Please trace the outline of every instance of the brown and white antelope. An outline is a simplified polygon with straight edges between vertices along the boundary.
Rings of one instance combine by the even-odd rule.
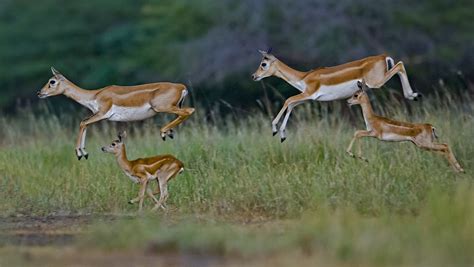
[[[160,129],[161,136],[165,141],[166,135],[173,139],[173,128],[184,121],[194,112],[194,108],[182,108],[183,101],[188,92],[185,85],[181,84],[165,82],[138,85],[134,86],[121,86],[113,85],[95,90],[84,90],[67,79],[63,75],[53,68],[51,68],[53,75],[40,91],[36,94],[41,98],[62,94],[91,110],[93,114],[81,122],[75,150],[77,156],[79,160],[83,157],[88,158],[88,154],[85,149],[86,130],[89,125],[102,120],[117,121],[134,121],[143,120],[153,116],[160,112],[176,114],[177,118]]]
[[[169,195],[167,185],[168,181],[183,171],[184,167],[183,163],[171,155],[162,155],[145,158],[139,158],[131,161],[127,159],[126,151],[124,141],[126,137],[126,132],[122,132],[118,134],[118,139],[113,141],[110,145],[102,147],[103,152],[114,154],[119,166],[130,179],[135,183],[140,184],[140,189],[137,197],[129,201],[130,205],[138,201],[139,203],[139,211],[142,210],[145,193],[155,202],[155,207],[151,210],[155,210],[160,207],[164,209],[165,203]],[[158,190],[153,193],[151,189],[147,188],[148,183],[155,179],[158,183]],[[160,197],[158,201],[154,195],[160,193]]]
[[[259,81],[266,77],[273,76],[281,78],[300,91],[300,94],[288,98],[285,102],[282,108],[272,122],[272,131],[274,136],[278,131],[277,126],[286,110],[284,119],[279,129],[281,140],[282,143],[286,138],[285,130],[290,115],[294,107],[306,101],[312,100],[321,101],[330,101],[350,98],[358,89],[357,82],[363,79],[368,83],[371,88],[379,88],[387,82],[390,78],[396,74],[400,77],[404,95],[407,99],[416,100],[419,94],[413,91],[409,83],[403,63],[401,61],[395,64],[392,58],[385,55],[373,56],[336,66],[320,68],[304,72],[293,69],[268,52],[259,50],[263,57],[258,68],[252,76],[254,81]]]
[[[362,137],[373,137],[383,141],[409,141],[413,143],[419,148],[440,153],[445,156],[456,172],[464,172],[463,168],[460,166],[450,148],[447,144],[436,143],[437,136],[434,127],[430,124],[412,123],[397,121],[376,115],[373,110],[367,94],[368,86],[363,81],[358,83],[359,90],[347,101],[349,105],[361,105],[363,115],[367,130],[357,130],[346,151],[350,156],[354,157],[352,151],[352,147],[355,141]],[[362,156],[360,140],[358,142],[358,158],[365,160]]]

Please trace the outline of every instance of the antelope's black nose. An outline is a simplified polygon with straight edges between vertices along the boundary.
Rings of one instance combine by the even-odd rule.
[[[257,75],[253,74],[251,76],[254,81],[255,81],[257,77],[255,76]]]
[[[105,147],[102,147],[101,149],[104,153],[105,151]]]

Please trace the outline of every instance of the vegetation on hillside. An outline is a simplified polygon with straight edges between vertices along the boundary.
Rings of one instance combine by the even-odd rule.
[[[428,94],[441,78],[452,90],[472,87],[474,68],[472,22],[474,18],[473,1],[376,1],[329,1],[248,0],[240,1],[202,1],[170,0],[160,1],[102,0],[91,3],[73,1],[43,0],[40,5],[33,5],[28,0],[2,1],[0,5],[0,86],[2,90],[0,109],[15,106],[16,99],[37,101],[35,93],[50,76],[49,67],[53,65],[71,79],[86,88],[95,88],[111,84],[122,84],[126,85],[163,80],[184,82],[192,88],[195,98],[209,108],[223,102],[247,108],[257,107],[255,100],[264,96],[260,84],[252,82],[249,76],[257,66],[260,57],[256,50],[273,46],[276,55],[296,68],[305,69],[333,65],[379,53],[388,52],[395,58],[405,61],[414,88]],[[269,82],[278,87],[285,95],[291,93],[289,87],[275,79]],[[270,92],[271,99],[278,96]]]

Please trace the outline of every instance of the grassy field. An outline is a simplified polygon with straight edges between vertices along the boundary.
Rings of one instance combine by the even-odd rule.
[[[343,112],[342,103],[299,106],[293,116],[287,130],[288,140],[281,145],[277,137],[271,137],[270,118],[260,114],[238,118],[231,116],[206,123],[206,117],[199,112],[179,129],[174,140],[162,142],[158,131],[161,120],[138,124],[118,125],[107,122],[92,126],[88,132],[89,160],[78,162],[73,150],[80,117],[66,115],[54,116],[45,111],[33,113],[27,110],[15,117],[2,117],[0,160],[0,212],[4,215],[31,215],[110,214],[120,216],[134,213],[138,207],[127,204],[128,200],[136,196],[138,190],[118,168],[113,156],[100,152],[99,148],[114,139],[118,128],[129,130],[127,149],[129,158],[171,153],[184,162],[186,171],[170,183],[169,211],[147,216],[95,224],[85,230],[77,245],[81,249],[95,248],[105,251],[147,249],[234,256],[245,259],[258,258],[255,264],[281,259],[280,264],[293,260],[306,261],[309,267],[316,261],[325,266],[353,263],[363,266],[419,265],[424,266],[471,266],[474,262],[474,190],[472,177],[474,149],[473,101],[466,95],[462,103],[449,97],[432,96],[420,102],[398,103],[392,98],[390,107],[376,107],[380,112],[398,119],[435,124],[441,140],[450,144],[467,173],[455,174],[442,156],[419,150],[409,143],[382,143],[372,139],[363,141],[363,151],[368,163],[351,158],[344,152],[354,131],[364,127],[359,108],[353,108],[352,116],[337,116]],[[146,200],[146,209],[152,208],[151,200]]]

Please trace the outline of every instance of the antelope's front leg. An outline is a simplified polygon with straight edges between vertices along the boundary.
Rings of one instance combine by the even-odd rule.
[[[299,94],[288,98],[285,102],[283,106],[277,115],[272,122],[272,131],[274,137],[278,132],[277,127],[277,126],[281,118],[285,112],[286,111],[287,111],[289,105],[293,102],[305,97],[305,94]]]
[[[81,120],[79,134],[77,139],[75,151],[79,161],[83,156],[86,160],[88,158],[88,154],[86,150],[85,149],[85,142],[87,129],[88,125],[99,121],[107,118],[104,113],[96,113],[88,118],[82,121]]]
[[[358,147],[358,158],[363,160],[366,161],[368,160],[363,157],[362,158],[362,153],[360,145],[360,140],[358,140],[359,138],[367,136],[371,136],[371,131],[359,130],[354,133],[354,136],[351,141],[346,151],[351,157],[355,157],[353,153],[352,152],[352,147],[355,141],[357,141],[359,142]]]
[[[292,111],[294,107],[304,102],[307,99],[302,99],[300,100],[296,100],[290,103],[288,106],[287,112],[284,119],[282,125],[281,123],[280,132],[281,142],[284,142],[286,139],[286,126]]]
[[[148,179],[145,178],[140,181],[141,185],[141,186],[138,197],[139,201],[139,207],[138,211],[141,212],[143,207],[144,198],[147,187],[147,185]]]

